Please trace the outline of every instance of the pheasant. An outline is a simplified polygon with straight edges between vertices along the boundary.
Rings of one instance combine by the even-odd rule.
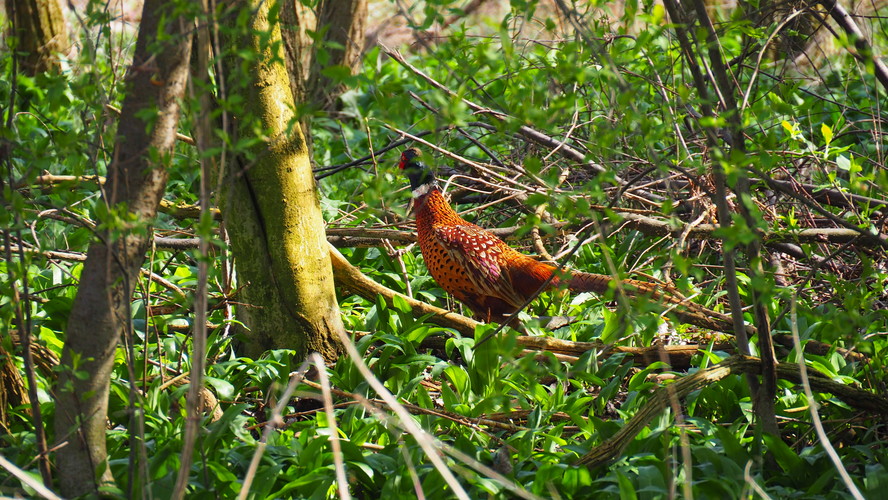
[[[410,148],[402,153],[399,165],[410,181],[412,192],[418,240],[423,257],[432,276],[443,289],[471,309],[477,319],[501,322],[542,291],[557,288],[566,288],[573,292],[593,292],[603,295],[615,280],[612,276],[567,270],[560,271],[555,266],[538,261],[513,249],[495,235],[461,218],[446,200],[431,169],[422,162],[419,148]],[[733,331],[730,317],[686,300],[670,287],[636,280],[619,280],[620,292],[635,296],[642,295],[659,302],[676,306],[675,314],[682,321],[712,330]]]

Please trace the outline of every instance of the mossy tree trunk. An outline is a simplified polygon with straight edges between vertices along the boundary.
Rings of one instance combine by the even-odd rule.
[[[108,214],[103,226],[115,229],[99,229],[97,240],[90,245],[69,319],[56,393],[55,440],[68,443],[57,450],[56,461],[62,493],[68,497],[98,494],[100,486],[114,484],[107,465],[106,430],[110,377],[119,338],[130,325],[130,301],[152,234],[150,228],[164,191],[167,177],[165,163],[169,161],[175,143],[181,101],[187,83],[193,24],[181,17],[172,16],[165,0],[146,0],[133,61],[126,75],[127,87],[117,133],[117,140],[104,191]],[[158,40],[159,33],[168,35],[163,43]]]
[[[263,139],[247,151],[239,151],[223,175],[220,202],[235,258],[239,281],[244,287],[237,301],[246,304],[239,308],[239,318],[245,321],[249,329],[245,353],[254,357],[271,348],[293,348],[300,358],[311,352],[318,352],[327,360],[335,360],[339,351],[338,335],[343,328],[334,288],[331,265],[317,189],[309,161],[309,151],[294,110],[294,104],[284,63],[280,29],[270,4],[261,0],[245,0],[234,5],[250,11],[249,26],[234,27],[239,38],[230,39],[231,49],[250,47],[257,58],[244,66],[239,58],[228,58],[224,67],[227,89],[245,100],[244,113],[236,118],[236,135],[243,139],[256,137],[258,131],[263,131]],[[247,75],[241,74],[246,65]]]

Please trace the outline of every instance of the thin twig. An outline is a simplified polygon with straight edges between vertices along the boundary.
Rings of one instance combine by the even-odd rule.
[[[387,124],[382,124],[387,128],[399,134],[423,145],[429,148],[437,151],[453,159],[464,163],[483,173],[516,187],[512,189],[517,189],[527,193],[534,193],[541,192],[541,188],[533,188],[494,171],[484,165],[446,150],[415,135]],[[502,189],[502,185],[497,187]]]
[[[882,59],[876,55],[872,47],[867,40],[864,34],[847,10],[835,0],[820,0],[819,3],[825,7],[833,19],[846,33],[853,42],[857,50],[851,52],[856,58],[867,65],[872,64],[875,76],[885,90],[888,90],[888,69]]]
[[[765,500],[773,500],[767,493],[757,482],[752,476],[750,472],[754,461],[750,459],[747,462],[744,468],[744,481],[757,493]],[[747,495],[741,493],[740,498],[748,498]]]
[[[440,455],[433,437],[423,430],[383,384],[377,379],[366,365],[348,337],[344,332],[340,331],[339,334],[343,347],[355,366],[374,391],[385,401],[398,417],[401,423],[416,440],[436,469],[451,489],[454,495],[462,500],[469,500],[469,496],[445,463]]]
[[[864,500],[863,496],[851,478],[831,443],[823,427],[818,410],[819,405],[812,392],[808,376],[807,367],[798,330],[798,323],[796,315],[796,298],[792,295],[790,319],[792,335],[796,350],[796,360],[798,364],[801,383],[805,393],[814,427],[820,442],[846,486],[856,500]]]
[[[510,433],[529,432],[529,428],[506,423],[496,419],[481,417],[468,418],[462,415],[441,409],[428,409],[411,403],[401,402],[405,410],[414,415],[422,415],[445,419],[460,425],[469,427],[476,432],[485,432],[481,425]],[[356,394],[329,387],[325,390],[321,384],[305,380],[304,384],[316,389],[329,392],[337,396],[356,401],[361,400],[383,409],[387,407],[387,403],[380,399],[368,399]]]
[[[578,150],[540,131],[522,124],[515,133],[519,136],[538,144],[557,150],[561,156],[584,165],[593,170],[600,173],[606,173],[608,169],[596,163],[586,161],[586,155]],[[406,61],[402,54],[380,44],[382,49],[386,54],[404,67],[425,80],[431,85],[453,97],[459,97],[456,93]],[[506,113],[481,106],[464,98],[459,98],[476,113],[490,115],[501,121],[510,118]],[[614,173],[613,178],[618,183],[623,183],[622,179]]]
[[[34,490],[39,495],[49,500],[64,500],[59,496],[57,495],[42,484],[34,479],[31,475],[21,469],[13,463],[8,460],[0,453],[0,467],[2,467],[9,472],[23,483]]]
[[[201,412],[199,407],[202,397],[204,373],[206,364],[207,349],[206,344],[207,334],[209,254],[210,246],[209,235],[199,231],[199,240],[197,261],[198,273],[197,287],[194,298],[194,328],[192,334],[191,377],[186,402],[186,416],[180,466],[172,497],[176,499],[184,498],[190,476],[191,464],[200,427]],[[213,173],[217,171],[213,164],[215,157],[205,154],[210,150],[212,133],[210,115],[211,103],[207,92],[202,92],[195,119],[197,141],[189,144],[195,144],[202,160],[200,164],[199,194],[201,226],[206,227],[211,220],[210,184]],[[197,33],[198,37],[195,57],[197,61],[196,68],[207,68],[209,64],[209,38],[207,30],[198,28]],[[195,89],[193,80],[197,79],[202,89],[209,85],[207,71],[197,71],[190,83],[189,87],[193,100]],[[211,16],[206,2],[202,2],[202,18],[209,19]]]
[[[242,486],[238,496],[238,500],[246,500],[249,494],[250,487],[254,479],[266,447],[268,438],[275,429],[284,425],[284,421],[282,416],[296,387],[302,380],[306,371],[307,371],[311,364],[306,359],[295,372],[291,373],[288,385],[280,397],[267,421],[268,422],[264,429],[262,437],[261,437],[244,478]]]
[[[452,446],[437,439],[431,438],[434,444],[446,453],[468,465],[477,471],[482,473],[495,480],[519,497],[530,500],[537,500],[539,497],[527,491],[506,477],[489,467],[483,464]],[[409,429],[409,425],[403,419],[395,419],[383,413],[377,406],[373,405],[365,398],[359,395],[355,394],[355,398],[359,402],[369,411],[383,421],[390,422],[416,437]],[[458,472],[463,472],[462,468],[455,468]],[[397,408],[392,408],[397,413]]]
[[[12,298],[15,320],[20,330],[22,353],[28,386],[28,392],[39,460],[38,465],[42,479],[47,491],[53,482],[47,449],[48,448],[38,393],[31,346],[31,309],[28,285],[29,275],[26,266],[25,251],[20,244],[17,252],[18,262],[13,264],[11,245],[11,232],[9,228],[3,227],[4,253],[9,285],[12,290]],[[18,97],[18,57],[11,57],[10,88],[5,127],[7,131],[13,129],[16,101]],[[0,156],[5,164],[7,178],[0,177],[0,191],[6,192],[7,183],[10,188],[14,187],[11,142],[4,140],[0,149]],[[22,242],[21,226],[21,212],[13,208],[12,213],[17,240]],[[16,5],[12,4],[10,14],[14,25],[18,16],[15,15]],[[17,280],[21,278],[22,292],[20,296],[17,284]],[[16,471],[8,468],[12,473],[17,475]]]
[[[310,354],[309,361],[317,368],[323,396],[323,401],[324,409],[327,419],[327,426],[329,430],[329,439],[332,449],[334,463],[334,467],[336,471],[337,485],[339,496],[342,500],[347,500],[351,498],[348,488],[349,483],[347,479],[341,446],[333,406],[331,394],[331,388],[326,366],[322,357],[317,352]]]

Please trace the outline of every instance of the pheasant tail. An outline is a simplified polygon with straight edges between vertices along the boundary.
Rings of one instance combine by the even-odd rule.
[[[572,272],[567,283],[569,290],[576,292],[593,292],[597,294],[603,294],[608,290],[610,281],[614,281],[612,277],[605,275],[581,272]]]
[[[620,280],[620,291],[630,296],[636,297],[643,296],[649,299],[671,306],[675,315],[685,322],[718,331],[732,331],[733,325],[731,317],[725,314],[716,312],[685,299],[678,291],[668,286],[635,280]],[[609,283],[614,280],[611,276],[580,272],[572,272],[568,285],[569,289],[576,292],[592,292],[603,295],[609,288]]]
[[[578,292],[593,292],[599,294],[603,294],[607,292],[614,278],[607,275],[571,271],[570,278],[567,282],[568,287],[571,291]],[[657,284],[635,280],[627,279],[625,280],[620,280],[620,290],[631,296],[646,296],[657,299],[665,299],[669,302],[674,302],[678,300],[675,297],[665,294]]]

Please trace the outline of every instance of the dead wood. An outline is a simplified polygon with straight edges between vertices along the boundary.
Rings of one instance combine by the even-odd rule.
[[[619,455],[641,430],[664,409],[670,407],[673,398],[683,398],[692,392],[733,374],[759,375],[761,371],[761,363],[758,358],[743,356],[733,356],[713,366],[684,377],[657,389],[649,400],[633,417],[629,419],[617,433],[578,459],[575,464],[594,468],[605,464]],[[838,383],[808,367],[808,376],[811,387],[815,392],[830,393],[854,408],[883,416],[888,415],[888,399],[857,388]],[[799,365],[780,362],[777,366],[777,377],[797,383],[802,382]]]

